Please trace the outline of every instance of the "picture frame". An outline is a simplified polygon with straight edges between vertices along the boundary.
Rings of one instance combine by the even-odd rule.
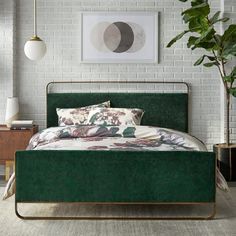
[[[158,12],[143,12],[139,11],[137,12],[80,12],[81,22],[81,45],[80,62],[83,63],[158,63]]]

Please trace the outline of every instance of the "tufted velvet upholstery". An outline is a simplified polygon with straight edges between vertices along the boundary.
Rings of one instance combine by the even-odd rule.
[[[58,121],[56,112],[56,108],[69,108],[85,106],[102,102],[109,100],[111,101],[111,107],[137,108],[142,108],[145,112],[142,121],[142,125],[149,125],[170,128],[186,132],[188,131],[188,95],[184,93],[53,93],[47,95],[47,127],[58,126]]]

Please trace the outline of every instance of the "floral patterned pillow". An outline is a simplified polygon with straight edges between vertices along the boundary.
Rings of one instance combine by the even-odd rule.
[[[140,109],[134,108],[126,109],[128,108],[96,108],[92,110],[91,110],[88,117],[88,124],[91,125],[95,124],[96,125],[117,125],[115,126],[124,125],[140,125],[142,117],[144,113],[144,111]]]
[[[76,108],[57,108],[56,110],[58,117],[58,125],[60,126],[75,125],[79,125],[88,124],[88,115],[89,115],[91,110],[95,108],[109,108],[110,106],[110,101],[107,101],[100,104],[92,105],[84,107]]]

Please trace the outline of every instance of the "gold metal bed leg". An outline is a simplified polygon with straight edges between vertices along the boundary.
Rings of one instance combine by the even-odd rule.
[[[210,220],[214,218],[216,214],[216,202],[214,202],[213,206],[213,210],[211,215],[206,219],[209,219]]]
[[[17,201],[15,201],[15,213],[18,218],[23,219],[27,219],[25,217],[19,214],[17,206]]]
[[[213,219],[216,213],[216,203],[208,203],[213,205],[212,208],[212,212],[207,216],[180,216],[162,217],[122,217],[124,216],[118,217],[107,217],[81,216],[67,216],[69,217],[64,216],[60,216],[56,217],[52,216],[24,216],[19,213],[17,206],[17,201],[15,201],[15,214],[16,214],[18,218],[25,220],[209,220]],[[162,203],[158,204],[161,205],[161,204]]]

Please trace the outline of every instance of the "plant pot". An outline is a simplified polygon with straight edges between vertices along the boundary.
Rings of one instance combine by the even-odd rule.
[[[220,143],[222,144],[215,144],[213,147],[213,149],[216,154],[217,160],[217,164],[220,171],[227,181],[236,181],[236,144],[231,144],[228,146],[224,143]]]

